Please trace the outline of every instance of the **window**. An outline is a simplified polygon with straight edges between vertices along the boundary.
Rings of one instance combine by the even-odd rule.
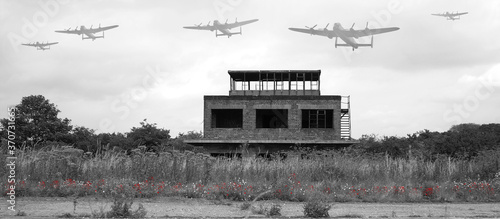
[[[288,110],[286,109],[257,109],[256,112],[256,128],[288,128]]]
[[[214,128],[242,128],[243,126],[243,110],[241,109],[212,109],[212,120],[211,127]]]
[[[333,110],[302,110],[302,128],[333,128]]]

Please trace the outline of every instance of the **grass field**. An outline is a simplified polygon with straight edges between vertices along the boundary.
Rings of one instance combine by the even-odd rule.
[[[388,156],[361,156],[335,151],[318,151],[308,154],[307,158],[301,158],[300,152],[289,152],[286,159],[243,158],[239,159],[215,158],[199,153],[174,151],[157,154],[147,153],[131,156],[110,152],[91,158],[85,158],[67,155],[56,150],[18,152],[16,164],[16,196],[84,196],[93,195],[109,197],[115,194],[124,194],[133,197],[176,196],[213,199],[250,200],[263,192],[270,191],[262,199],[277,199],[287,201],[303,201],[313,198],[339,202],[379,202],[402,201],[410,202],[437,201],[478,201],[482,202],[499,201],[500,173],[484,174],[492,169],[481,160],[460,160],[443,157],[430,162],[414,158],[392,158]],[[6,178],[8,169],[4,166],[1,173]],[[5,184],[5,192],[10,184]]]

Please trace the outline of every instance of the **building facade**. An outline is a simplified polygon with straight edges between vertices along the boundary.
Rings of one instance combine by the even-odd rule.
[[[228,71],[230,78],[230,88],[228,96],[204,96],[204,139],[188,140],[187,143],[202,147],[210,153],[238,152],[244,143],[246,149],[252,150],[256,153],[266,153],[284,150],[293,146],[339,147],[347,146],[356,142],[351,139],[351,133],[349,97],[345,97],[338,95],[320,95],[320,70],[273,70],[271,71]]]

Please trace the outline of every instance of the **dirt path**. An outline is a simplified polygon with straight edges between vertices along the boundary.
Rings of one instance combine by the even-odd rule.
[[[435,218],[451,217],[458,218],[469,218],[473,217],[478,218],[486,217],[491,218],[500,218],[500,203],[336,203],[329,212],[330,216],[338,218],[347,217],[380,218],[389,218],[393,217],[400,218],[416,217]],[[137,209],[137,204],[141,202],[146,209],[148,218],[171,217],[198,217],[219,218],[244,217],[248,211],[239,210],[243,202],[224,202],[200,199],[193,199],[173,197],[162,198],[146,199],[137,199],[134,201],[133,210]],[[91,211],[109,210],[112,202],[108,200],[92,198],[79,198],[75,212],[72,198],[21,197],[17,199],[16,209],[26,213],[26,217],[14,216],[14,213],[6,209],[6,201],[0,205],[0,218],[54,218],[63,214],[68,213],[75,215],[90,215]],[[303,211],[302,207],[304,203],[276,201],[259,201],[255,205],[269,208],[274,203],[282,205],[281,213],[283,217],[303,217]],[[255,218],[262,218],[266,216],[260,214],[250,213],[249,216]]]

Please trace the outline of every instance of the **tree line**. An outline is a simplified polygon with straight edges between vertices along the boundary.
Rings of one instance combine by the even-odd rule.
[[[16,129],[16,138],[14,142],[17,147],[39,148],[48,145],[69,145],[87,151],[94,152],[103,145],[115,146],[125,150],[135,148],[140,145],[144,145],[150,150],[158,151],[170,148],[190,151],[193,147],[183,143],[183,139],[195,139],[203,137],[201,132],[191,131],[172,138],[168,129],[158,128],[156,123],[149,123],[145,118],[138,127],[132,127],[130,131],[125,133],[97,133],[93,130],[82,126],[73,126],[70,119],[57,117],[61,110],[42,95],[33,95],[23,97],[20,104],[16,105],[15,119]],[[442,132],[423,130],[403,137],[389,136],[364,135],[359,139],[360,143],[346,149],[354,153],[369,155],[384,154],[393,157],[417,157],[426,160],[433,160],[441,156],[463,159],[470,159],[480,156],[492,155],[500,157],[500,124],[459,124],[451,127],[448,131]],[[0,131],[3,147],[7,142],[7,130],[9,118],[0,119]]]
[[[467,123],[452,126],[448,131],[441,132],[425,130],[410,134],[404,137],[387,136],[379,137],[375,135],[364,135],[359,139],[360,143],[351,149],[366,154],[386,154],[392,157],[414,157],[421,158],[425,160],[434,160],[440,156],[444,156],[461,159],[471,159],[486,153],[495,153],[500,159],[500,124],[478,124]]]
[[[139,127],[132,127],[130,131],[125,133],[101,133],[97,134],[95,130],[81,126],[73,126],[70,119],[57,117],[60,112],[57,106],[41,95],[32,95],[22,98],[21,103],[16,105],[15,116],[15,138],[13,141],[17,148],[33,148],[35,149],[50,145],[71,145],[76,148],[86,151],[94,152],[103,146],[107,145],[111,147],[117,146],[125,150],[135,148],[140,145],[147,146],[148,150],[158,151],[166,147],[170,147],[178,149],[190,149],[190,146],[183,143],[183,139],[201,138],[202,132],[190,131],[185,134],[181,133],[173,139],[170,134],[170,130],[157,127],[157,123],[150,123],[145,119],[139,123]],[[0,134],[2,141],[2,145],[7,144],[8,128],[10,118],[4,118],[0,120]]]

